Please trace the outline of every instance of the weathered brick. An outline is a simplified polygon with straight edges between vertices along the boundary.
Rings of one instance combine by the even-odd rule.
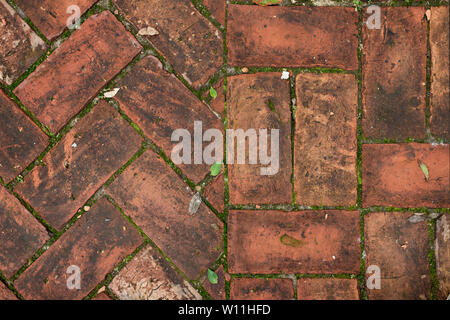
[[[226,300],[226,292],[225,281],[227,276],[225,273],[223,266],[219,266],[221,267],[219,269],[215,271],[218,277],[217,284],[212,284],[206,276],[206,278],[203,282],[203,286],[205,290],[209,293],[214,300]],[[228,277],[230,277],[229,274]]]
[[[292,279],[267,279],[245,278],[232,279],[230,290],[230,299],[233,300],[294,300],[294,289]]]
[[[425,12],[424,8],[416,7],[386,7],[381,9],[381,29],[369,29],[363,26],[363,80],[362,84],[363,96],[363,129],[365,137],[398,139],[413,138],[421,139],[425,137],[425,115],[427,28],[426,23],[423,19]],[[365,13],[365,22],[370,14]]]
[[[292,203],[292,185],[291,180],[292,170],[291,147],[291,122],[289,81],[281,79],[281,73],[259,73],[255,74],[241,75],[228,78],[227,100],[228,128],[236,130],[242,129],[244,132],[250,129],[254,130],[258,137],[258,145],[257,150],[258,160],[257,164],[250,164],[249,153],[249,138],[245,138],[245,164],[238,164],[238,146],[237,139],[234,139],[234,165],[228,160],[230,203],[235,204],[268,203]],[[271,130],[279,129],[279,141],[278,145],[279,151],[279,168],[278,172],[274,161],[270,164],[262,164],[259,147],[263,137],[260,133],[260,129],[267,129],[267,136],[266,140],[267,148],[267,155],[271,155],[271,140],[272,134]],[[271,165],[275,170],[268,175],[263,175],[262,170],[270,170]],[[227,141],[229,147],[232,141]]]
[[[112,300],[111,297],[110,297],[104,292],[101,293],[95,296],[96,297],[91,300],[103,300],[105,301]]]
[[[6,285],[2,284],[4,283],[0,281],[0,301],[7,300],[18,300],[18,299],[14,294],[14,293],[7,288]]]
[[[296,197],[296,203],[302,205],[350,206],[356,204],[357,196],[357,175],[356,168],[357,146],[356,136],[358,91],[356,79],[352,74],[298,74],[296,82],[297,105],[294,144],[294,185]]]
[[[138,232],[107,199],[102,198],[64,234],[16,280],[15,285],[25,299],[42,300],[63,300],[82,299],[102,281],[109,272],[128,255],[132,253],[143,241]],[[68,284],[74,284],[71,277],[76,274],[68,267],[75,266],[79,268],[81,278],[80,289],[69,289]]]
[[[47,39],[52,40],[62,33],[66,28],[68,23],[72,22],[71,16],[75,13],[74,8],[70,8],[70,6],[77,6],[79,9],[80,16],[86,12],[97,0],[17,0],[16,3],[26,14],[37,28],[42,32]]]
[[[430,34],[431,56],[431,107],[430,105],[431,112],[430,125],[432,133],[439,137],[450,139],[450,124],[449,69],[449,9],[447,5],[442,7],[431,7]]]
[[[105,11],[97,15],[92,16],[58,48],[22,83],[14,91],[26,107],[32,111],[41,122],[49,127],[52,132],[58,131],[90,101],[100,90],[108,82],[138,54],[141,48],[139,43],[109,11]]]
[[[206,7],[211,13],[214,18],[223,25],[225,25],[226,5],[226,0],[204,0],[204,4]]]
[[[445,214],[437,221],[436,230],[436,240],[435,244],[436,264],[437,274],[439,281],[439,299],[447,299],[450,295],[450,229],[450,218],[449,214]]]
[[[11,85],[21,75],[46,51],[47,47],[45,43],[25,22],[5,0],[0,0],[0,83],[7,85]]]
[[[254,66],[293,67],[336,67],[354,71],[358,67],[357,48],[358,43],[357,30],[358,15],[353,8],[335,7],[262,7],[243,5],[228,5],[228,27],[227,42],[229,63],[233,65]]]
[[[411,143],[409,144],[364,144],[362,151],[362,198],[364,207],[375,206],[414,207],[450,207],[450,189],[449,174],[450,156],[449,145],[438,145]],[[429,175],[428,180],[420,165],[425,165]]]
[[[22,195],[25,200],[45,219],[54,227],[60,229],[93,194],[107,181],[109,177],[130,159],[138,150],[141,145],[141,137],[119,114],[114,108],[102,100],[91,112],[79,121],[76,125],[43,159],[42,165],[36,166],[24,179],[24,183],[17,185],[15,191]]]
[[[224,199],[225,194],[224,185],[224,178],[223,174],[221,174],[215,178],[205,189],[204,196],[213,207],[220,213],[224,211],[224,204],[225,206]]]
[[[299,280],[297,285],[298,299],[301,300],[359,300],[358,283],[356,279],[321,278],[305,278]]]
[[[416,222],[410,218],[413,214],[406,212],[387,212],[385,213],[369,213],[365,218],[365,238],[366,268],[373,266],[379,267],[381,275],[381,289],[367,289],[369,299],[406,299],[410,300],[425,299],[430,295],[430,281],[427,256],[429,250],[427,225],[426,221]]]
[[[48,140],[46,136],[15,104],[12,100],[10,100],[0,89],[0,175],[7,184],[10,181],[21,172],[45,149]]]
[[[131,216],[133,220],[176,265],[191,279],[198,278],[201,272],[214,263],[219,257],[222,251],[222,223],[203,203],[194,215],[189,214],[189,205],[193,196],[193,192],[188,187],[166,163],[151,151],[147,151],[127,168],[113,183],[107,190],[127,215]]]
[[[124,267],[114,279],[109,286],[113,293],[121,300],[201,300],[201,296],[187,281],[183,279],[171,265],[167,262],[163,256],[150,246],[146,246]]]
[[[360,266],[359,221],[359,212],[337,211],[310,211],[288,212],[266,211],[240,211],[230,211],[228,227],[228,241],[229,269],[231,273],[321,273],[325,274],[336,273],[358,273]]]
[[[19,201],[2,186],[0,186],[0,270],[8,278],[12,277],[27,261],[49,238],[44,227],[23,207]]]
[[[154,57],[150,56],[141,60],[134,68],[120,83],[121,89],[115,97],[120,103],[121,108],[144,132],[153,142],[163,149],[167,156],[171,157],[172,149],[179,143],[170,141],[174,131],[178,129],[186,129],[194,138],[194,121],[201,121],[203,131],[214,128],[223,130],[223,124],[208,108],[173,75],[163,70],[161,62]],[[203,161],[199,164],[193,163],[195,158],[191,157],[191,164],[180,164],[179,166],[188,177],[196,183],[202,180],[209,171],[209,166]],[[206,146],[209,143],[202,143]]]
[[[123,11],[126,18],[139,30],[145,29],[149,27],[158,30],[158,35],[146,36],[155,47],[192,86],[199,88],[220,69],[222,63],[223,47],[222,34],[206,18],[201,15],[189,0],[154,0],[150,6],[147,0],[115,0],[116,5]]]

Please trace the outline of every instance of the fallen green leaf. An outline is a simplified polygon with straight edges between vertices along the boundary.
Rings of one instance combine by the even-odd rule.
[[[210,269],[208,269],[208,278],[211,284],[217,284],[218,282],[218,276],[215,272]]]
[[[214,177],[218,175],[221,171],[222,167],[222,163],[221,162],[217,162],[211,166],[210,171],[212,176]]]
[[[217,91],[213,88],[211,86],[210,91],[210,95],[214,100],[217,96]]]
[[[423,162],[419,161],[418,160],[419,164],[419,165],[425,177],[425,180],[428,181],[429,177],[429,171],[427,167]]]

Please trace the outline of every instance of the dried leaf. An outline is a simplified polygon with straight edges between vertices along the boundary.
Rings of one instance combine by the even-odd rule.
[[[117,94],[120,89],[121,88],[115,88],[112,90],[104,93],[104,97],[108,98],[112,98]]]
[[[202,201],[201,198],[200,193],[197,192],[193,197],[189,205],[189,212],[191,215],[196,214],[200,206]]]
[[[159,34],[159,32],[154,28],[150,27],[146,27],[139,30],[138,34],[144,36],[154,36]]]

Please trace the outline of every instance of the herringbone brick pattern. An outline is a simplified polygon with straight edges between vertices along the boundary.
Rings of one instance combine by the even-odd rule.
[[[138,0],[0,0],[0,300],[19,299],[303,299],[446,299],[450,294],[449,6],[446,0],[366,3],[357,1],[337,1],[322,7],[314,1]],[[174,147],[173,132],[179,128],[195,133],[197,123],[223,133],[228,129],[259,130],[266,128],[279,130],[279,168],[273,175],[260,175],[265,165],[224,163],[218,175],[204,162],[176,164],[171,157]],[[368,25],[378,7],[379,28]],[[370,286],[378,267],[381,287]],[[231,141],[224,139],[225,151]],[[72,281],[79,271],[80,281]],[[255,147],[261,155],[262,145]]]

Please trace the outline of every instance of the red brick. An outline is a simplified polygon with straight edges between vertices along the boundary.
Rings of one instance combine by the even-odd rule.
[[[154,0],[150,6],[147,0],[115,0],[116,4],[122,11],[127,19],[139,30],[150,27],[158,31],[157,35],[146,37],[154,46],[173,66],[175,70],[180,74],[195,88],[199,88],[220,69],[222,63],[223,47],[222,33],[201,15],[189,0]]]
[[[297,288],[299,300],[359,300],[358,284],[356,279],[321,278],[305,278],[299,280]]]
[[[26,14],[37,28],[44,34],[47,39],[52,40],[62,33],[66,28],[68,19],[74,14],[74,10],[69,10],[70,6],[75,5],[79,7],[80,11],[80,15],[84,14],[97,0],[17,0],[16,3]]]
[[[48,140],[46,136],[15,104],[12,100],[10,100],[0,89],[0,175],[7,184],[28,166],[45,148]]]
[[[227,40],[229,64],[247,66],[295,67],[335,67],[350,70],[356,70],[358,66],[357,49],[358,42],[357,33],[357,14],[353,8],[337,7],[262,7],[243,5],[228,5],[228,29]]]
[[[27,261],[49,238],[44,227],[23,207],[19,201],[2,186],[0,186],[0,271],[8,278],[12,277]]]
[[[108,179],[114,173],[136,153],[141,145],[141,137],[107,102],[101,101],[89,114],[80,120],[77,124],[43,159],[43,165],[37,166],[24,178],[24,183],[16,185],[16,191],[45,219],[53,226],[60,229],[76,212]]]
[[[214,18],[223,25],[225,25],[226,5],[226,0],[204,0],[204,4],[206,7],[211,13]]]
[[[228,265],[231,273],[321,273],[325,274],[338,273],[358,273],[360,266],[359,221],[359,212],[335,211],[309,211],[289,212],[267,211],[240,211],[230,211],[228,227]]]
[[[109,286],[113,293],[121,300],[201,300],[199,293],[185,280],[176,271],[163,256],[150,246],[146,246],[124,267],[114,279]]]
[[[430,34],[431,56],[432,61],[431,68],[431,112],[430,125],[432,134],[443,138],[450,139],[450,109],[449,105],[450,101],[449,94],[449,21],[449,9],[447,5],[442,7],[431,7]]]
[[[112,299],[104,292],[103,292],[99,294],[93,299],[91,300],[114,300]]]
[[[227,274],[226,276],[223,266],[219,266],[221,267],[215,271],[218,277],[217,284],[212,284],[206,276],[206,278],[203,282],[203,286],[206,291],[211,295],[212,299],[217,300],[226,300],[226,287],[225,283]]]
[[[220,213],[224,211],[224,204],[225,206],[224,199],[225,192],[224,187],[224,178],[223,174],[221,174],[215,178],[205,189],[204,196],[213,207]]]
[[[371,144],[363,145],[362,154],[362,186],[363,206],[423,207],[450,207],[450,193],[449,171],[450,157],[449,145],[438,145],[411,143],[409,144]],[[429,179],[427,180],[420,166],[421,163],[425,164],[429,172]]]
[[[231,283],[230,292],[230,299],[233,300],[294,300],[294,289],[292,279],[268,279],[246,278],[240,278],[238,279],[233,279]]]
[[[398,139],[413,138],[421,139],[425,137],[426,58],[427,38],[427,28],[426,23],[423,19],[425,12],[424,8],[416,7],[388,7],[381,9],[381,29],[369,29],[363,26],[363,80],[362,84],[363,96],[363,129],[365,137]]]
[[[439,299],[447,299],[450,295],[450,228],[450,214],[445,214],[437,221],[436,230],[436,238],[435,245],[436,263],[437,275],[439,282]]]
[[[0,280],[0,301],[7,300],[18,300],[18,299],[14,294],[14,293],[7,288],[6,285],[4,285]]]
[[[404,299],[413,300],[429,298],[430,288],[430,281],[427,256],[429,249],[427,224],[425,220],[417,223],[410,221],[411,213],[405,212],[387,212],[385,213],[369,213],[365,218],[365,238],[366,268],[373,265],[380,267],[381,277],[381,289],[367,289],[368,295],[370,300],[385,299],[393,299],[397,300]]]
[[[142,239],[137,231],[120,213],[113,205],[104,198],[101,199],[64,234],[37,260],[16,280],[15,285],[25,299],[42,300],[64,300],[81,299],[97,286],[113,268],[142,243]],[[73,273],[67,271],[70,266],[79,266],[81,278],[81,286],[80,290],[68,288],[67,283]]]
[[[219,257],[222,251],[222,223],[203,203],[194,215],[189,214],[189,205],[193,196],[193,192],[189,188],[166,163],[151,151],[147,151],[123,172],[107,190],[119,205],[160,249],[191,279],[198,278],[201,272],[214,263]]]
[[[235,142],[234,165],[228,161],[230,202],[236,204],[269,203],[273,204],[280,203],[292,203],[292,188],[291,177],[292,173],[290,92],[289,81],[281,79],[281,72],[241,75],[228,78],[227,102],[228,122],[228,128],[236,130],[241,129],[245,132],[249,129],[255,129],[259,139],[261,139],[258,129],[267,129],[267,136],[266,141],[268,148],[267,153],[270,154],[271,129],[279,129],[279,171],[272,175],[262,175],[261,169],[270,167],[270,165],[261,164],[258,147],[258,164],[250,164],[249,160],[248,143],[249,138],[246,138],[246,145],[245,164],[237,164],[237,138]],[[229,147],[232,141],[227,141]]]
[[[14,91],[25,106],[32,111],[41,122],[49,127],[52,132],[58,131],[90,101],[100,90],[107,83],[137,55],[142,48],[137,41],[109,11],[105,11],[97,15],[92,16],[83,23],[82,27],[78,30],[57,49],[22,83]]]
[[[294,144],[294,185],[296,197],[296,203],[302,205],[350,206],[356,204],[357,196],[357,174],[356,170],[357,146],[356,138],[358,89],[354,74],[298,74],[296,82],[297,105]]]
[[[208,108],[173,75],[163,70],[160,61],[154,57],[150,56],[141,60],[134,68],[120,83],[121,89],[115,98],[120,102],[120,107],[144,132],[155,144],[162,148],[167,156],[171,157],[172,150],[179,142],[171,142],[171,136],[176,129],[187,129],[193,138],[194,134],[194,121],[202,121],[203,131],[213,128],[223,130],[223,124]],[[204,163],[194,164],[193,156],[190,164],[180,164],[179,166],[188,177],[196,183],[202,180],[209,172],[210,166]]]
[[[25,22],[5,0],[0,0],[0,83],[7,85],[11,85],[23,73],[46,51],[47,47],[45,43]]]

